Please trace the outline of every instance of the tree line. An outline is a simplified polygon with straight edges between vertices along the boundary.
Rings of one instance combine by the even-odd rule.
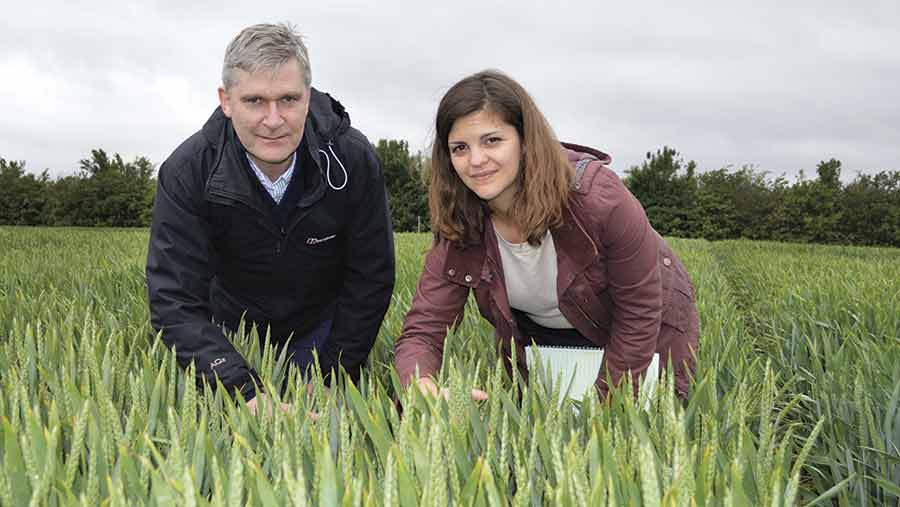
[[[815,178],[807,178],[802,171],[793,185],[782,176],[770,181],[765,173],[746,166],[737,170],[721,169],[697,173],[695,161],[685,162],[674,148],[664,147],[653,153],[648,153],[643,163],[629,170],[625,182],[633,194],[641,201],[654,228],[663,235],[714,240],[739,238],[793,242],[867,245],[900,246],[900,171],[882,171],[873,175],[859,174],[849,183],[843,184],[840,178],[843,164],[834,158],[817,164]]]
[[[749,166],[735,170],[728,168],[700,172],[695,161],[686,161],[674,148],[664,147],[648,154],[642,164],[626,171],[625,184],[642,203],[654,228],[663,235],[714,240],[744,238],[757,240],[891,246],[900,247],[900,171],[882,171],[873,175],[859,174],[849,183],[841,183],[842,162],[834,159],[818,163],[814,179],[802,174],[792,183],[781,177],[770,179],[766,173]],[[38,175],[25,171],[25,162],[0,159],[0,225],[100,226],[141,227],[149,225],[156,186],[154,165],[144,156],[126,162],[118,153],[111,156],[101,149],[94,149],[89,157],[80,161],[77,174],[51,179],[46,170]],[[395,231],[426,231],[429,227],[427,184],[430,159],[421,153],[411,153],[406,140],[379,140],[375,147],[383,166]]]
[[[0,224],[7,225],[98,226],[123,227],[136,227],[149,225],[155,189],[154,165],[145,157],[138,157],[127,163],[118,153],[110,157],[103,149],[94,149],[89,157],[81,160],[76,174],[53,179],[49,177],[47,169],[38,175],[26,172],[24,161],[10,161],[0,158]]]

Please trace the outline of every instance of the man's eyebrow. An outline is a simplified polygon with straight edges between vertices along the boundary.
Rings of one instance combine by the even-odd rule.
[[[301,91],[302,92],[289,92],[283,93],[277,96],[277,99],[280,99],[288,97],[295,98],[300,98],[304,97],[305,93]],[[249,94],[239,96],[241,100],[256,99],[266,99],[266,97],[258,93],[247,93]]]

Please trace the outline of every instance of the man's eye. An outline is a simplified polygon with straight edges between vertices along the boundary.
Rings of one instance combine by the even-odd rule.
[[[297,97],[291,96],[286,96],[281,98],[282,102],[289,104],[297,101],[298,99]]]
[[[260,97],[249,97],[244,99],[244,102],[251,105],[255,105],[260,104],[262,100],[261,99]]]

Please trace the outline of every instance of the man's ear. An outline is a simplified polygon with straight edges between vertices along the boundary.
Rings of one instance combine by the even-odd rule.
[[[221,107],[226,117],[231,118],[231,113],[230,106],[228,100],[228,95],[224,87],[218,87],[218,95]]]

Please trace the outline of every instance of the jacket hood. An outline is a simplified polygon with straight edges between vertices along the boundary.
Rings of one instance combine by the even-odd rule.
[[[311,87],[311,93],[309,111],[307,119],[307,128],[312,124],[312,129],[319,137],[327,142],[332,140],[340,135],[350,127],[350,118],[343,105],[327,93],[321,92]]]
[[[567,155],[570,162],[577,162],[584,159],[597,160],[606,165],[611,164],[611,156],[597,149],[572,143],[562,142],[563,147],[566,148]]]
[[[311,133],[315,134],[316,140],[311,142],[315,145],[323,144],[333,140],[350,127],[350,118],[344,107],[336,100],[326,93],[321,92],[311,87],[309,109],[305,125],[304,135]],[[226,125],[230,124],[230,119],[225,116],[220,105],[214,111],[202,128],[203,135],[212,145],[221,146],[224,141],[224,134]],[[325,141],[319,144],[318,140]]]

